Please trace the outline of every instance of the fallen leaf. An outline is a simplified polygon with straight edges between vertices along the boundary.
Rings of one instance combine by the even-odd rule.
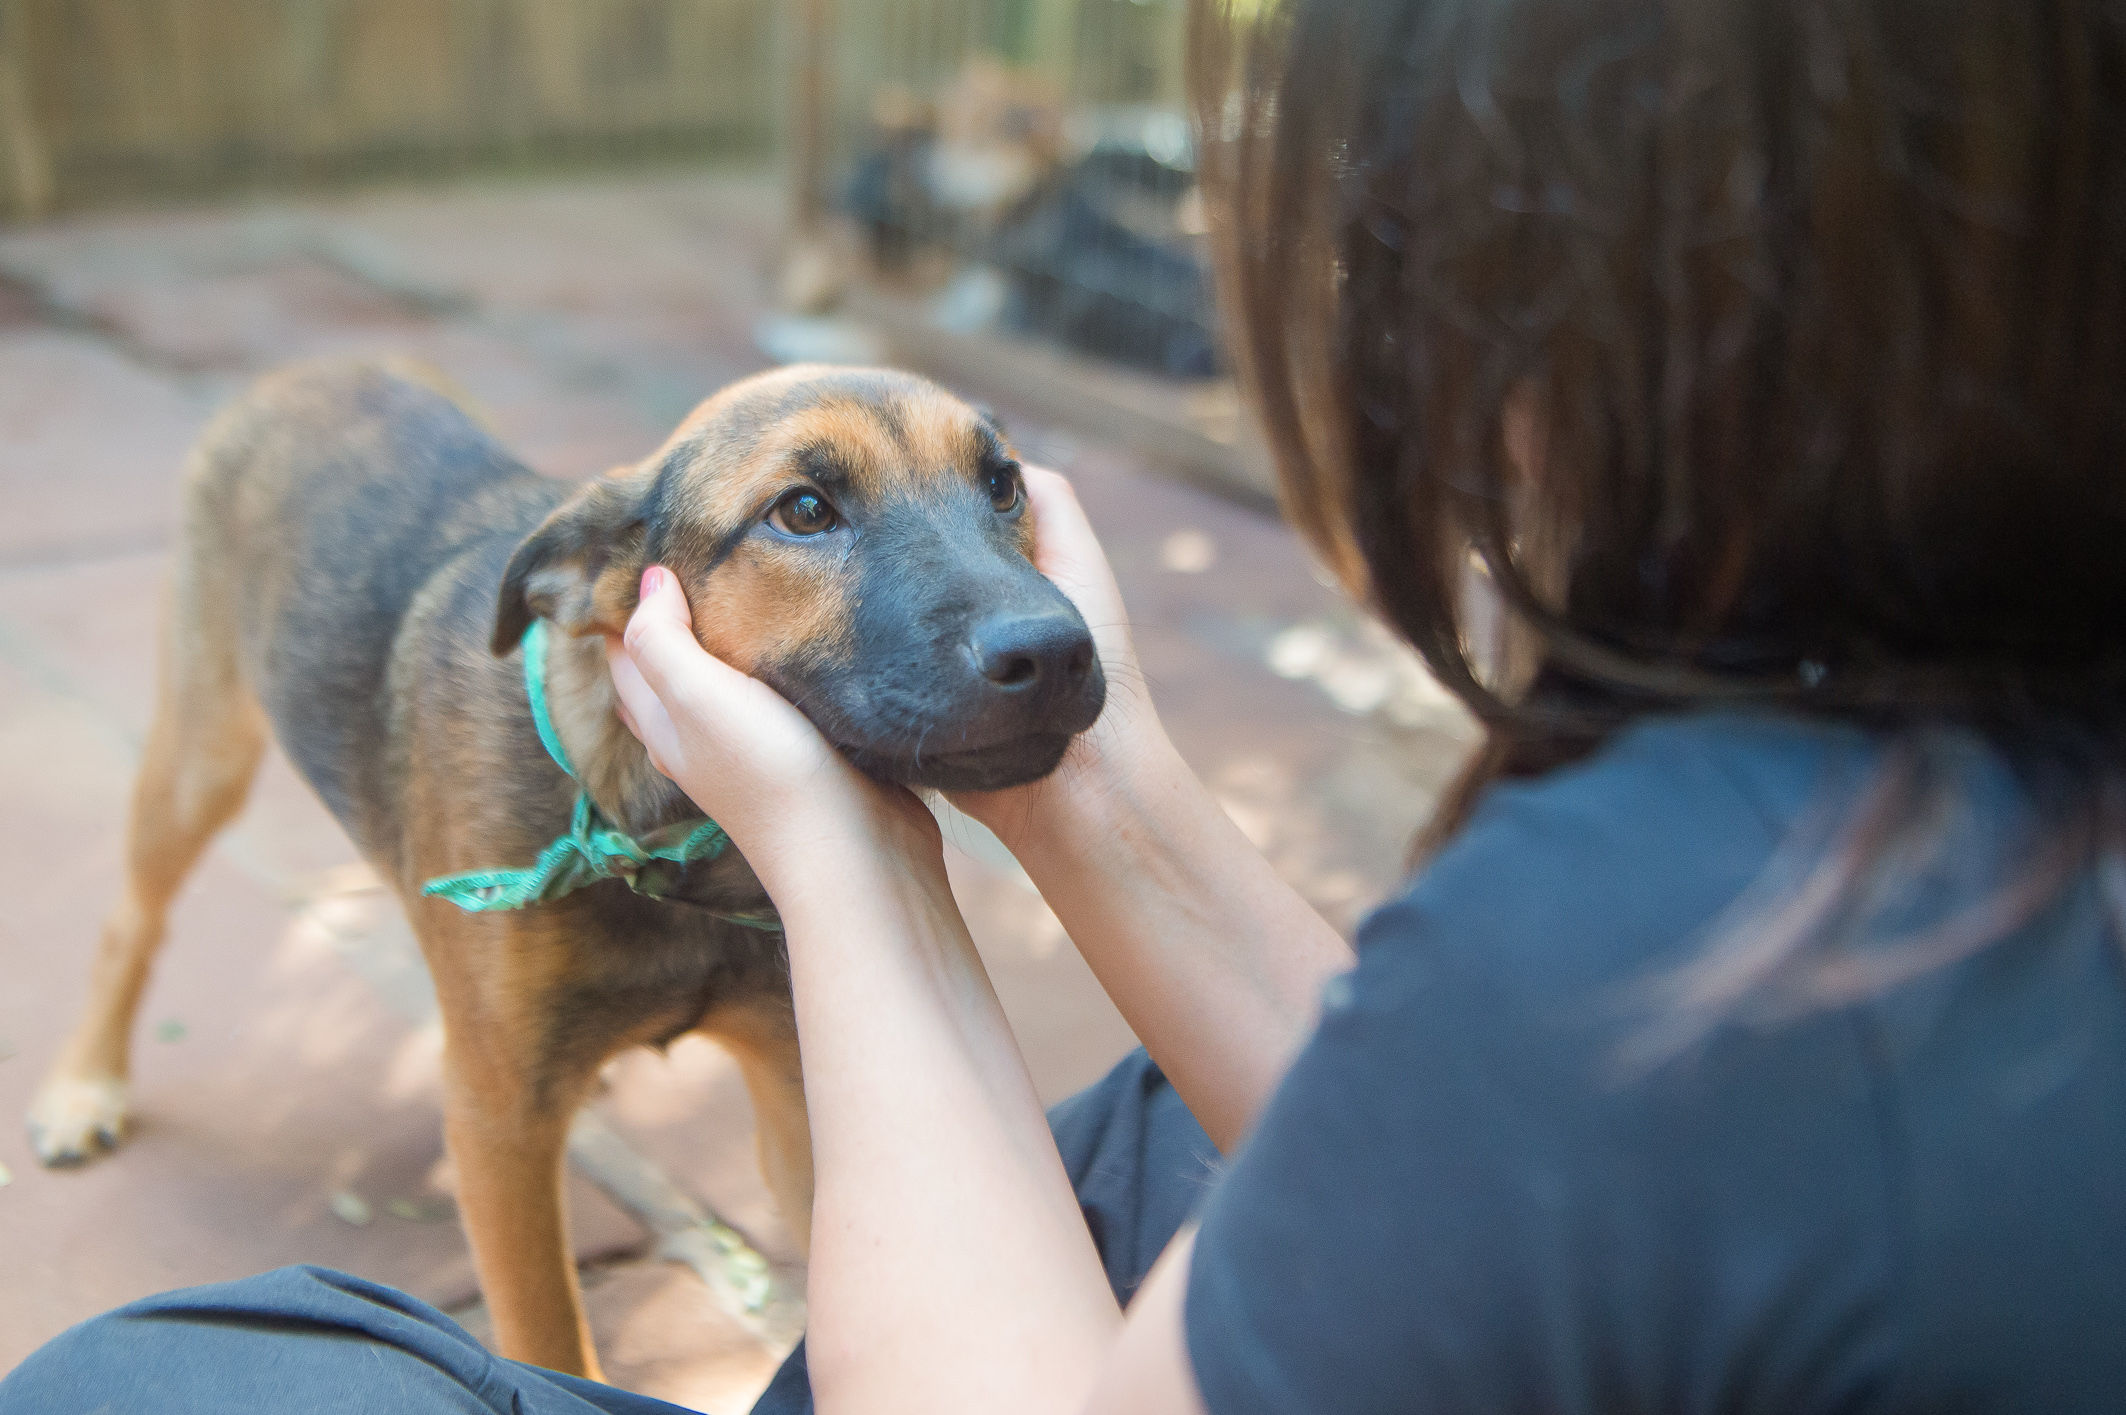
[[[1174,532],[1163,540],[1160,552],[1160,564],[1167,572],[1182,574],[1199,574],[1210,569],[1216,562],[1216,544],[1208,534],[1196,528],[1184,528]]]
[[[351,1226],[360,1227],[369,1225],[373,1218],[373,1211],[369,1203],[351,1190],[341,1190],[331,1194],[329,1206],[334,1215]]]

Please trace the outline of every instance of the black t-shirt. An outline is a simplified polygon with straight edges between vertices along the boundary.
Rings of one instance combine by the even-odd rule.
[[[1625,1059],[1652,1024],[1646,984],[1700,953],[1747,890],[1800,878],[1792,843],[1876,771],[1883,743],[1855,729],[1723,713],[1647,722],[1580,767],[1493,791],[1451,848],[1361,930],[1359,967],[1328,989],[1322,1023],[1205,1207],[1186,1300],[1187,1348],[1212,1415],[1258,1412],[2086,1411],[2126,1409],[2126,980],[2116,916],[2126,904],[2126,870],[2094,869],[2008,938],[1867,1001],[1771,1025],[1730,1025],[1651,1071]],[[2026,866],[2031,807],[2000,760],[1970,745],[1942,856],[1909,898],[1889,901],[1898,933],[1968,918]]]

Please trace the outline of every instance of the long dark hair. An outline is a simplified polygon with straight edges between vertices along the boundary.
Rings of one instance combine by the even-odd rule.
[[[1489,743],[1439,823],[1449,833],[1488,779],[1568,762],[1641,714],[1726,702],[1842,716],[1896,729],[1907,756],[1958,731],[1977,734],[2028,767],[2063,835],[2116,850],[2115,781],[2126,758],[2126,5],[2080,0],[1197,0],[1191,72],[1221,284],[1236,358],[1277,457],[1287,515],[1346,586],[1385,616],[1488,727]],[[1888,860],[1913,798],[1872,803],[1857,859]],[[1486,578],[1508,609],[1506,643],[1484,645],[1470,613],[1470,577]]]

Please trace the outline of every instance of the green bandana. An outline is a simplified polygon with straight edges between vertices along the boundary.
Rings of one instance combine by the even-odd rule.
[[[612,826],[579,783],[570,829],[547,846],[530,868],[474,871],[429,880],[422,888],[423,896],[440,896],[470,912],[517,909],[554,900],[602,879],[621,878],[638,894],[659,899],[673,896],[691,863],[716,859],[729,845],[728,835],[708,818],[678,821],[637,839]],[[521,642],[526,689],[539,738],[556,764],[574,780],[574,769],[551,721],[545,685],[546,621],[535,620]],[[758,913],[710,912],[730,922],[767,931],[779,931],[779,920],[772,909]]]

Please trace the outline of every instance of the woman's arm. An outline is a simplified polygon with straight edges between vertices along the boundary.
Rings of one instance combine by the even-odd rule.
[[[1183,761],[1160,725],[1138,667],[1119,590],[1067,480],[1030,467],[1024,477],[1037,528],[1039,567],[1073,599],[1093,631],[1108,680],[1108,704],[1099,723],[1075,743],[1056,774],[1047,780],[1001,792],[954,795],[953,802],[993,830],[1017,856],[1117,1006],[1219,1148],[1233,1150],[1312,1027],[1321,983],[1353,962],[1347,944],[1270,867]]]
[[[1121,1319],[1013,1038],[949,891],[936,824],[912,796],[859,775],[777,694],[702,652],[692,635],[685,598],[668,572],[654,568],[645,576],[643,603],[611,661],[628,720],[660,768],[727,828],[779,907],[788,945],[814,1149],[816,1187],[809,1274],[809,1365],[821,1412],[1078,1412],[1121,1333]]]
[[[1131,1303],[1122,1332],[1109,1351],[1085,1405],[1085,1415],[1205,1415],[1205,1407],[1190,1361],[1185,1328],[1185,1299],[1196,1231],[1192,1223],[1172,1240],[1152,1268]]]
[[[819,1411],[1074,1411],[1117,1334],[1121,1319],[1020,1055],[948,888],[934,823],[917,805],[899,829],[904,843],[883,852],[836,852],[831,891],[770,880],[788,936],[814,1150],[816,1188],[810,1259],[808,1359]]]

